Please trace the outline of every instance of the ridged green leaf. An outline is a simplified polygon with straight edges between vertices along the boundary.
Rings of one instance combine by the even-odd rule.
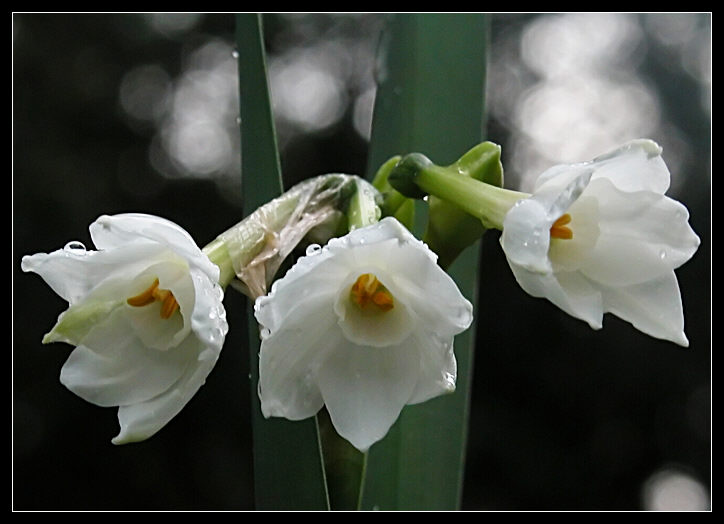
[[[420,151],[438,165],[450,164],[483,139],[486,50],[488,35],[488,18],[479,14],[399,14],[391,17],[380,47],[377,68],[378,86],[369,159],[369,177],[391,156]],[[475,329],[475,325],[455,339],[455,349],[458,365],[457,389],[455,393],[417,405],[407,406],[387,436],[371,447],[368,457],[361,509],[402,510],[451,510],[460,508]],[[462,253],[449,269],[464,295],[476,304],[479,246],[477,242]]]
[[[247,316],[248,322],[251,381],[255,501],[257,510],[328,510],[329,505],[320,451],[318,430],[315,418],[294,422],[283,419],[265,419],[261,413],[257,392],[258,384],[258,354],[260,346],[259,332],[250,303]],[[239,67],[243,202],[246,215],[282,193],[283,186],[267,79],[261,17],[256,14],[239,14],[236,18],[236,36]]]

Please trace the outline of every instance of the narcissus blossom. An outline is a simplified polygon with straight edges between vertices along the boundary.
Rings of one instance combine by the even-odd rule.
[[[158,217],[138,214],[124,214],[113,216],[102,216],[89,227],[97,251],[87,250],[79,243],[73,242],[49,254],[41,253],[22,258],[22,270],[38,273],[55,292],[68,302],[69,306],[43,341],[48,342],[61,341],[76,346],[62,368],[60,380],[70,390],[84,399],[99,406],[117,406],[121,432],[112,440],[117,444],[143,440],[153,435],[178,413],[204,383],[217,360],[228,328],[222,303],[223,291],[218,283],[219,269],[201,250],[186,231],[174,223]]]
[[[261,327],[260,374],[259,393],[263,415],[298,420],[313,416],[325,405],[337,432],[363,452],[385,435],[405,405],[418,403],[455,390],[456,362],[453,350],[453,337],[468,328],[472,321],[472,305],[464,298],[451,278],[436,263],[437,256],[393,218],[386,218],[378,223],[355,230],[343,237],[331,240],[324,248],[313,246],[282,279],[275,282],[269,295],[258,298],[255,304],[255,315]]]
[[[685,206],[664,195],[669,188],[670,174],[661,154],[662,150],[654,141],[642,139],[633,141],[592,161],[570,165],[558,165],[544,172],[537,181],[532,196],[519,200],[505,215],[501,243],[515,277],[524,290],[533,296],[546,298],[571,315],[585,321],[594,329],[602,328],[603,313],[610,312],[631,323],[643,333],[687,346],[681,297],[674,270],[692,257],[701,242],[688,223],[689,214]]]

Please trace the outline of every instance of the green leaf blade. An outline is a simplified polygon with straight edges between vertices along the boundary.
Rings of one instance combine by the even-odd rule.
[[[250,303],[247,312],[251,379],[254,479],[256,510],[328,510],[329,505],[316,418],[294,422],[283,419],[265,419],[261,413],[258,395],[258,357],[260,346],[259,331]],[[267,79],[261,15],[248,13],[236,15],[236,36],[239,65],[243,205],[247,215],[284,191]]]
[[[485,15],[469,14],[402,14],[393,16],[381,45],[379,80],[368,165],[372,171],[393,155],[420,152],[439,165],[451,164],[464,152],[483,140],[485,70],[489,21]],[[458,364],[457,390],[454,394],[437,398],[420,405],[407,406],[387,436],[369,450],[361,509],[400,510],[458,510],[461,502],[473,358],[475,325],[455,339],[455,351]],[[476,242],[460,255],[449,270],[464,295],[476,305],[480,242]]]

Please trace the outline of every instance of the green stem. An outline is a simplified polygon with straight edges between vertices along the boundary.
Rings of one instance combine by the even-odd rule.
[[[436,196],[453,204],[482,221],[486,228],[493,228],[502,230],[503,221],[508,210],[518,201],[531,195],[497,187],[466,177],[456,176],[437,166],[432,166],[420,172],[417,180],[418,186],[429,194]]]
[[[259,254],[275,242],[277,250],[287,254],[308,231],[324,224],[332,211],[337,211],[350,200],[350,217],[358,228],[378,220],[380,212],[375,203],[375,191],[370,184],[359,178],[348,175],[331,174],[318,176],[299,183],[278,197],[258,208],[243,220],[227,230],[206,246],[202,250],[220,269],[220,284],[225,287],[246,268]],[[291,231],[297,233],[286,235],[288,245],[282,245],[280,239]],[[357,186],[356,194],[348,198],[353,183]]]
[[[380,220],[381,212],[375,198],[378,193],[374,187],[362,179],[356,179],[356,192],[350,199],[349,207],[347,212],[348,220],[348,227],[350,231],[359,228],[371,225]]]
[[[367,467],[368,461],[369,451],[363,453],[363,459],[362,466],[360,476],[360,484],[358,497],[356,510],[361,512],[362,508],[365,483],[367,471]]]
[[[443,167],[435,165],[422,155],[413,153],[403,158],[389,177],[390,183],[398,190],[412,197],[420,198],[425,195],[433,195],[446,201],[480,220],[486,228],[502,229],[505,216],[510,208],[521,199],[528,198],[530,194],[500,188],[454,172],[450,167]]]
[[[219,284],[225,289],[228,285],[235,277],[235,273],[231,257],[229,253],[225,242],[218,238],[203,248],[203,252],[207,255],[210,260],[220,268]]]

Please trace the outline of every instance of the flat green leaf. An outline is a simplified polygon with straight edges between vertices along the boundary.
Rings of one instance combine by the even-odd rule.
[[[369,176],[391,156],[413,152],[423,153],[438,165],[450,164],[483,139],[484,119],[484,91],[488,20],[484,14],[399,14],[392,17],[380,47],[377,72],[378,86],[369,159]],[[455,339],[455,349],[458,365],[457,391],[422,404],[405,407],[399,419],[385,438],[371,447],[368,457],[361,509],[402,510],[453,510],[459,508],[461,498],[475,325]],[[479,246],[477,242],[462,253],[448,270],[465,296],[476,304]]]
[[[256,508],[260,510],[324,510],[329,508],[316,418],[293,422],[283,419],[265,419],[261,413],[257,392],[258,384],[258,355],[260,344],[258,327],[250,303],[247,311],[251,378],[254,473]],[[236,20],[236,36],[239,65],[243,202],[246,215],[279,195],[283,189],[280,165],[268,88],[262,30],[261,14],[238,14]]]

